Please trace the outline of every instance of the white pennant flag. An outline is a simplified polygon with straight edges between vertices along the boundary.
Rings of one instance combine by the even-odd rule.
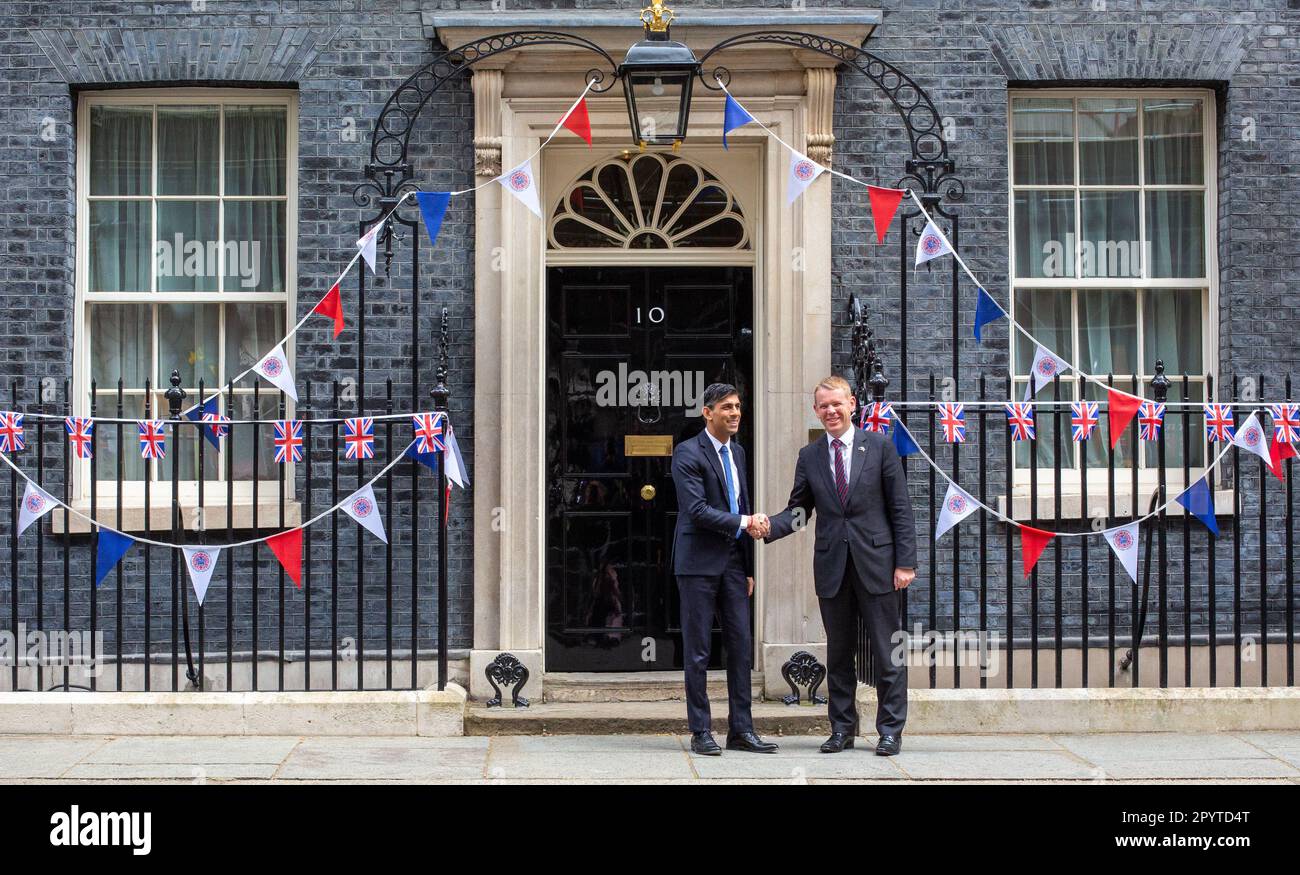
[[[918,242],[915,265],[918,266],[933,259],[953,252],[946,239],[932,221],[928,221],[926,226],[922,233]]]
[[[182,547],[191,580],[199,605],[202,605],[221,550],[219,547]]]
[[[446,470],[447,478],[463,489],[467,487],[469,480],[464,461],[449,420],[447,426],[447,437]]]
[[[383,224],[381,221],[374,226],[356,242],[357,247],[373,274],[376,270],[376,260],[377,238]]]
[[[296,387],[282,346],[278,345],[254,366],[254,371],[283,391],[297,403]]]
[[[1252,412],[1249,416],[1237,430],[1233,438],[1232,443],[1257,455],[1268,465],[1272,467],[1267,438],[1263,426],[1259,423],[1256,412]]]
[[[386,543],[388,542],[374,493],[372,485],[367,485],[353,494],[344,502],[342,509],[358,523]]]
[[[1057,374],[1065,374],[1069,369],[1068,363],[1040,345],[1037,349],[1031,370],[1032,374],[1032,381],[1027,385],[1025,395],[1023,400],[1028,401],[1044,386],[1049,384]]]
[[[27,528],[51,510],[58,504],[54,498],[34,484],[28,481],[22,500],[18,522],[17,535],[21,536]]]
[[[788,186],[788,204],[792,203],[815,181],[825,168],[798,152],[791,150]]]
[[[1106,539],[1132,580],[1136,583],[1136,578],[1139,548],[1139,524],[1135,522],[1126,526],[1120,527],[1103,532]]]
[[[978,509],[979,505],[971,496],[955,484],[950,482],[942,504],[941,512],[936,527],[935,540]]]
[[[498,177],[497,181],[508,191],[516,197],[536,215],[542,219],[535,176],[532,167],[530,159]]]

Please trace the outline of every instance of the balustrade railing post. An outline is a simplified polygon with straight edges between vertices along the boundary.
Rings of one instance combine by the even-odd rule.
[[[1157,495],[1158,519],[1159,658],[1159,685],[1162,689],[1168,686],[1168,671],[1167,528],[1167,513],[1165,507],[1167,479],[1165,430],[1162,422],[1159,426],[1152,424],[1150,428],[1158,428],[1157,442],[1158,491]],[[1163,360],[1157,360],[1155,364],[1155,376],[1152,381],[1154,403],[1158,406],[1167,404],[1170,381],[1166,375]],[[1139,640],[1134,647],[1141,646]]]
[[[171,431],[172,479],[171,514],[171,544],[179,544],[181,539],[181,525],[179,499],[179,437],[182,403],[187,394],[181,387],[181,379],[178,369],[173,369],[170,379],[170,387],[165,394],[169,407],[169,417],[173,423]],[[177,551],[173,548],[170,552],[171,578],[171,663],[172,692],[179,690],[179,627],[183,609],[181,602],[184,587],[179,586]]]
[[[449,603],[448,584],[448,546],[447,541],[449,526],[446,492],[447,486],[446,461],[448,449],[438,455],[437,487],[437,517],[439,533],[438,550],[438,618],[437,645],[438,649],[437,680],[439,691],[444,690],[448,680],[448,607]],[[443,307],[441,313],[439,360],[436,384],[431,392],[435,410],[444,416],[444,429],[450,428],[449,411],[450,390],[447,385],[448,367],[449,308]],[[418,648],[418,641],[413,641],[413,648]]]

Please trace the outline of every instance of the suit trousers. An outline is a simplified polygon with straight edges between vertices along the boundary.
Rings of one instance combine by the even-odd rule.
[[[717,576],[677,575],[678,583],[688,721],[691,732],[711,731],[711,716],[707,686],[707,670],[710,659],[712,631],[715,615],[720,618],[726,656],[729,734],[752,732],[751,697],[752,643],[747,576],[744,569],[740,543],[738,538],[730,550],[728,561],[722,574]]]
[[[881,594],[870,594],[858,576],[852,557],[848,556],[841,586],[834,597],[818,599],[827,637],[827,674],[829,698],[829,718],[833,731],[853,733],[857,727],[855,654],[857,639],[857,618],[861,616],[868,640],[874,669],[878,704],[875,727],[880,735],[895,735],[902,732],[906,718],[907,704],[907,673],[905,660],[895,660],[896,634],[901,631],[900,597],[898,591]]]

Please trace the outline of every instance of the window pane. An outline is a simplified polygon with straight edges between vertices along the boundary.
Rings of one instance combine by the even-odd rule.
[[[284,274],[286,235],[284,202],[225,202],[224,291],[263,292],[284,292]]]
[[[1016,276],[1024,278],[1069,277],[1075,276],[1074,253],[1074,195],[1072,191],[1018,191],[1015,196],[1015,217]]]
[[[1203,375],[1201,307],[1202,295],[1200,290],[1158,289],[1145,291],[1143,310],[1143,335],[1147,374],[1153,374],[1155,361],[1163,360],[1168,375],[1172,377],[1185,371],[1194,377]]]
[[[1200,406],[1204,400],[1204,383],[1192,383],[1188,384],[1189,403],[1196,405],[1186,411],[1172,406],[1173,402],[1181,402],[1183,395],[1183,378],[1179,375],[1168,374],[1171,383],[1167,397],[1170,404],[1166,409],[1163,430],[1166,452],[1166,470],[1170,472],[1182,468],[1184,455],[1184,432],[1186,428],[1190,444],[1188,456],[1189,467],[1196,468],[1204,465],[1204,417]],[[1144,447],[1146,467],[1158,469],[1158,444],[1154,442],[1145,442]],[[1153,398],[1154,393],[1149,380],[1144,383],[1144,397]],[[1193,470],[1188,473],[1194,478],[1201,472]]]
[[[158,108],[158,195],[218,195],[219,109],[215,106],[189,107],[162,106]]]
[[[1145,133],[1145,171],[1147,184],[1204,184],[1204,162],[1202,124],[1202,100],[1193,98],[1148,98],[1143,101]]]
[[[1137,99],[1092,98],[1078,100],[1079,118],[1079,155],[1081,184],[1133,185],[1138,183],[1138,148]]]
[[[226,308],[226,334],[225,357],[226,378],[230,379],[258,362],[285,334],[285,306],[277,304],[228,304]],[[239,385],[251,387],[255,376],[241,381]],[[265,391],[278,395],[275,389],[264,383]]]
[[[197,479],[199,459],[201,453],[204,480],[219,480],[225,465],[217,449],[211,442],[200,435],[200,426],[193,423],[169,427],[169,440],[168,453],[175,452],[179,454],[179,478],[183,481],[193,481]],[[171,461],[169,457],[162,471],[164,481],[171,478]],[[185,406],[199,402],[195,394],[186,399]],[[217,440],[224,450],[227,438],[222,438]],[[208,518],[209,525],[217,525],[216,518]],[[205,495],[209,501],[215,496],[210,492]],[[176,438],[170,437],[175,432]],[[161,403],[166,404],[165,398]],[[192,524],[187,520],[186,525]]]
[[[167,386],[172,369],[179,369],[183,386],[189,391],[197,388],[200,378],[209,392],[219,386],[219,304],[162,304],[158,306],[159,320],[159,361],[160,385]]]
[[[1205,273],[1204,235],[1204,193],[1200,191],[1148,191],[1146,195],[1146,229],[1150,261],[1150,277],[1167,278],[1203,277]]]
[[[1050,406],[1044,402],[1054,401],[1057,397],[1054,384],[1047,384],[1039,391],[1033,400],[1039,402],[1034,407],[1036,442],[1024,441],[1015,442],[1016,462],[1017,467],[1028,467],[1031,443],[1036,444],[1036,459],[1038,468],[1054,468],[1057,418],[1060,422],[1062,466],[1067,469],[1074,466],[1073,449],[1071,445],[1069,426],[1069,406],[1065,405],[1062,412],[1055,416]],[[1052,472],[1048,472],[1045,477],[1040,471],[1039,492],[1053,488]],[[1062,381],[1061,396],[1069,400],[1073,395],[1074,389],[1069,383]],[[1027,382],[1016,381],[1017,400],[1023,399]]]
[[[96,106],[91,108],[89,190],[91,195],[149,195],[151,191],[152,107],[120,107]]]
[[[118,433],[120,429],[122,450],[120,457],[122,468],[121,475],[124,480],[142,480],[145,474],[145,461],[141,458],[137,424],[133,422],[121,424],[104,422],[96,425],[94,431],[94,450],[96,462],[96,479],[101,482],[115,481],[118,475],[119,455]],[[145,418],[143,395],[125,395],[123,401],[123,418],[137,420]],[[98,392],[96,415],[117,418],[117,398],[114,392]],[[100,504],[99,519],[111,523],[114,518],[115,502]],[[167,436],[169,453],[171,435],[169,427]],[[160,418],[156,411],[149,414],[153,418]],[[160,462],[154,461],[155,468]]]
[[[152,237],[151,216],[151,204],[147,201],[98,201],[89,203],[89,290],[93,292],[150,292],[150,249]]]
[[[287,115],[285,107],[257,106],[226,106],[225,110],[226,128],[225,157],[225,195],[283,196],[286,192]]]
[[[155,267],[158,277],[157,287],[159,292],[180,291],[217,291],[221,259],[220,242],[218,232],[218,204],[214,201],[159,201],[157,205],[158,225],[158,239],[155,245]]]
[[[1107,387],[1085,382],[1083,389],[1083,398],[1098,402],[1101,421],[1087,443],[1088,467],[1106,469],[1108,462],[1110,447],[1109,417],[1106,404],[1108,395]],[[1131,467],[1136,430],[1136,424],[1131,424],[1114,449],[1114,463],[1117,469]],[[1094,479],[1090,484],[1090,496],[1103,495],[1102,499],[1090,498],[1090,502],[1104,504],[1105,484]],[[1131,378],[1125,379],[1115,378],[1114,388],[1130,393],[1135,392],[1135,381]],[[1116,475],[1116,492],[1131,484],[1131,473],[1127,472]],[[1130,505],[1116,502],[1116,513],[1122,515],[1130,511]],[[1097,483],[1095,493],[1092,483]]]
[[[251,480],[254,473],[254,447],[256,447],[258,480],[278,480],[280,467],[274,460],[274,426],[268,421],[265,425],[247,425],[232,427],[233,442],[232,477],[236,480]],[[259,392],[258,405],[261,420],[273,420],[281,418],[279,410],[279,391],[272,390]],[[240,391],[234,397],[234,419],[254,419],[254,397],[252,393]],[[265,524],[274,524],[279,517],[271,516],[259,521]],[[327,433],[330,427],[324,425],[318,433]],[[222,477],[225,477],[225,462],[223,458]],[[256,444],[253,435],[253,430],[257,431]],[[291,492],[291,484],[286,484],[287,488]]]
[[[1086,277],[1123,278],[1139,278],[1141,274],[1141,248],[1138,221],[1138,192],[1093,192],[1081,192],[1081,212],[1083,227],[1080,257],[1080,275]]]
[[[1020,185],[1073,184],[1074,180],[1073,129],[1073,101],[1068,98],[1014,98],[1012,102],[1014,183]]]
[[[1081,348],[1080,367],[1095,375],[1136,373],[1137,341],[1137,292],[1132,290],[1078,290],[1079,332]]]
[[[151,375],[152,343],[150,313],[151,309],[148,305],[126,304],[97,304],[91,306],[88,315],[91,332],[91,376],[100,390],[115,388],[118,378],[122,379],[126,389],[144,389],[145,380]]]
[[[1015,319],[1049,349],[1067,360],[1072,359],[1072,351],[1070,302],[1071,294],[1068,290],[1018,290],[1016,294]],[[1032,343],[1019,334],[1016,338],[1016,375],[1028,375],[1035,356],[1035,349]]]

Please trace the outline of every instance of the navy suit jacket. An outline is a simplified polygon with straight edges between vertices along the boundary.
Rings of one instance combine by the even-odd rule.
[[[737,497],[740,513],[731,513],[721,461],[705,429],[695,437],[681,442],[673,449],[672,474],[678,500],[678,514],[674,536],[673,573],[679,576],[717,576],[723,573],[743,515],[748,513],[751,506],[746,471],[746,457],[743,449],[734,438],[729,443],[739,477]],[[740,541],[746,575],[752,577],[754,565],[754,541],[747,533],[741,532]]]
[[[855,429],[846,503],[841,504],[832,473],[828,443],[824,435],[800,450],[787,509],[772,517],[768,542],[787,536],[809,521],[815,510],[817,516],[814,557],[814,582],[818,597],[833,598],[840,588],[846,566],[846,557],[851,555],[857,572],[869,592],[879,595],[893,591],[893,569],[915,567],[917,554],[915,526],[905,475],[898,452],[886,435]]]

